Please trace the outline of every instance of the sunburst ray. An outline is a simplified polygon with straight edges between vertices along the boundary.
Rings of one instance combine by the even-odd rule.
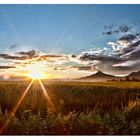
[[[13,108],[11,112],[10,110],[9,116],[5,123],[4,124],[0,129],[0,134],[2,134],[4,130],[7,126],[9,122],[9,120],[12,116],[17,110],[21,103],[25,97],[27,93],[34,81],[34,79],[33,79],[28,86],[24,92],[21,97],[18,101],[14,108]]]

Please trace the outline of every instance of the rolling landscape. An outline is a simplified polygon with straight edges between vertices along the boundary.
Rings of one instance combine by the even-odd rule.
[[[140,71],[136,72],[133,72],[128,75],[124,76],[119,77],[121,76],[115,76],[108,74],[106,74],[100,71],[99,71],[95,74],[93,74],[89,76],[79,78],[79,80],[84,80],[96,82],[97,81],[110,81],[108,80],[115,81],[122,81],[120,80],[127,81],[139,81],[140,79]]]
[[[0,125],[3,126],[8,121],[6,127],[2,128],[0,132],[4,135],[71,135],[139,135],[140,131],[139,123],[140,109],[140,82],[131,80],[132,79],[138,79],[139,72],[131,73],[129,76],[129,80],[125,77],[121,78],[108,75],[101,72],[96,72],[98,73],[76,80],[42,80],[42,83],[54,106],[51,105],[50,100],[43,95],[44,94],[42,88],[36,79],[26,94],[27,94],[22,101],[14,113],[10,111],[12,110],[14,111],[15,104],[18,103],[22,94],[26,88],[30,84],[30,80],[23,80],[0,81],[0,107],[1,105],[0,114]]]
[[[88,5],[62,5],[64,4],[57,5],[53,4],[47,5],[36,5],[28,4],[22,5],[15,4],[11,5],[0,5],[0,136],[13,135],[86,135],[140,135],[140,45],[140,28],[139,24],[140,18],[138,14],[140,11],[140,5],[96,5],[92,4]]]

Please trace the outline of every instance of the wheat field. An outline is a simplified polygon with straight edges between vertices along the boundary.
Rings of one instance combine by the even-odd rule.
[[[34,82],[23,100],[17,109],[15,113],[9,118],[9,113],[14,107],[26,89],[30,82],[31,81],[5,81],[7,82],[0,81],[0,127],[2,127],[6,121],[8,122],[6,127],[1,135],[136,135],[140,134],[140,82],[92,82],[52,81],[42,81],[43,85],[49,96],[57,112],[54,112],[46,98],[44,97],[42,89],[37,81]]]

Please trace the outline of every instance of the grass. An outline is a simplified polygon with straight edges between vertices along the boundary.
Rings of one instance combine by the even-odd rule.
[[[70,135],[140,135],[140,82],[101,82],[97,83],[79,82],[47,82],[43,81],[43,84],[51,99],[57,111],[57,114],[52,111],[43,95],[42,90],[37,81],[31,87],[25,98],[16,112],[9,120],[8,125],[2,134],[7,135]],[[0,126],[2,126],[8,118],[8,114],[15,105],[25,90],[29,83],[28,81],[24,82],[10,82],[0,82]]]

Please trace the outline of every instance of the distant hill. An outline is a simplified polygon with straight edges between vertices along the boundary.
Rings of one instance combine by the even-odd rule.
[[[132,78],[140,79],[140,71],[136,72],[133,72],[128,75],[131,79]]]
[[[125,77],[129,77],[131,79],[135,78],[136,79],[140,79],[140,71],[136,72],[133,72],[128,75],[129,76],[119,77],[108,74],[106,74],[100,71],[98,71],[98,72],[89,76],[83,77],[78,79],[81,80],[86,80],[99,81],[114,80],[121,80],[119,79],[124,80],[127,78]]]
[[[106,74],[100,71],[99,70],[96,74],[92,74],[92,75],[80,78],[80,80],[98,80],[102,81],[103,80],[109,80],[116,79],[120,78],[112,75]]]

